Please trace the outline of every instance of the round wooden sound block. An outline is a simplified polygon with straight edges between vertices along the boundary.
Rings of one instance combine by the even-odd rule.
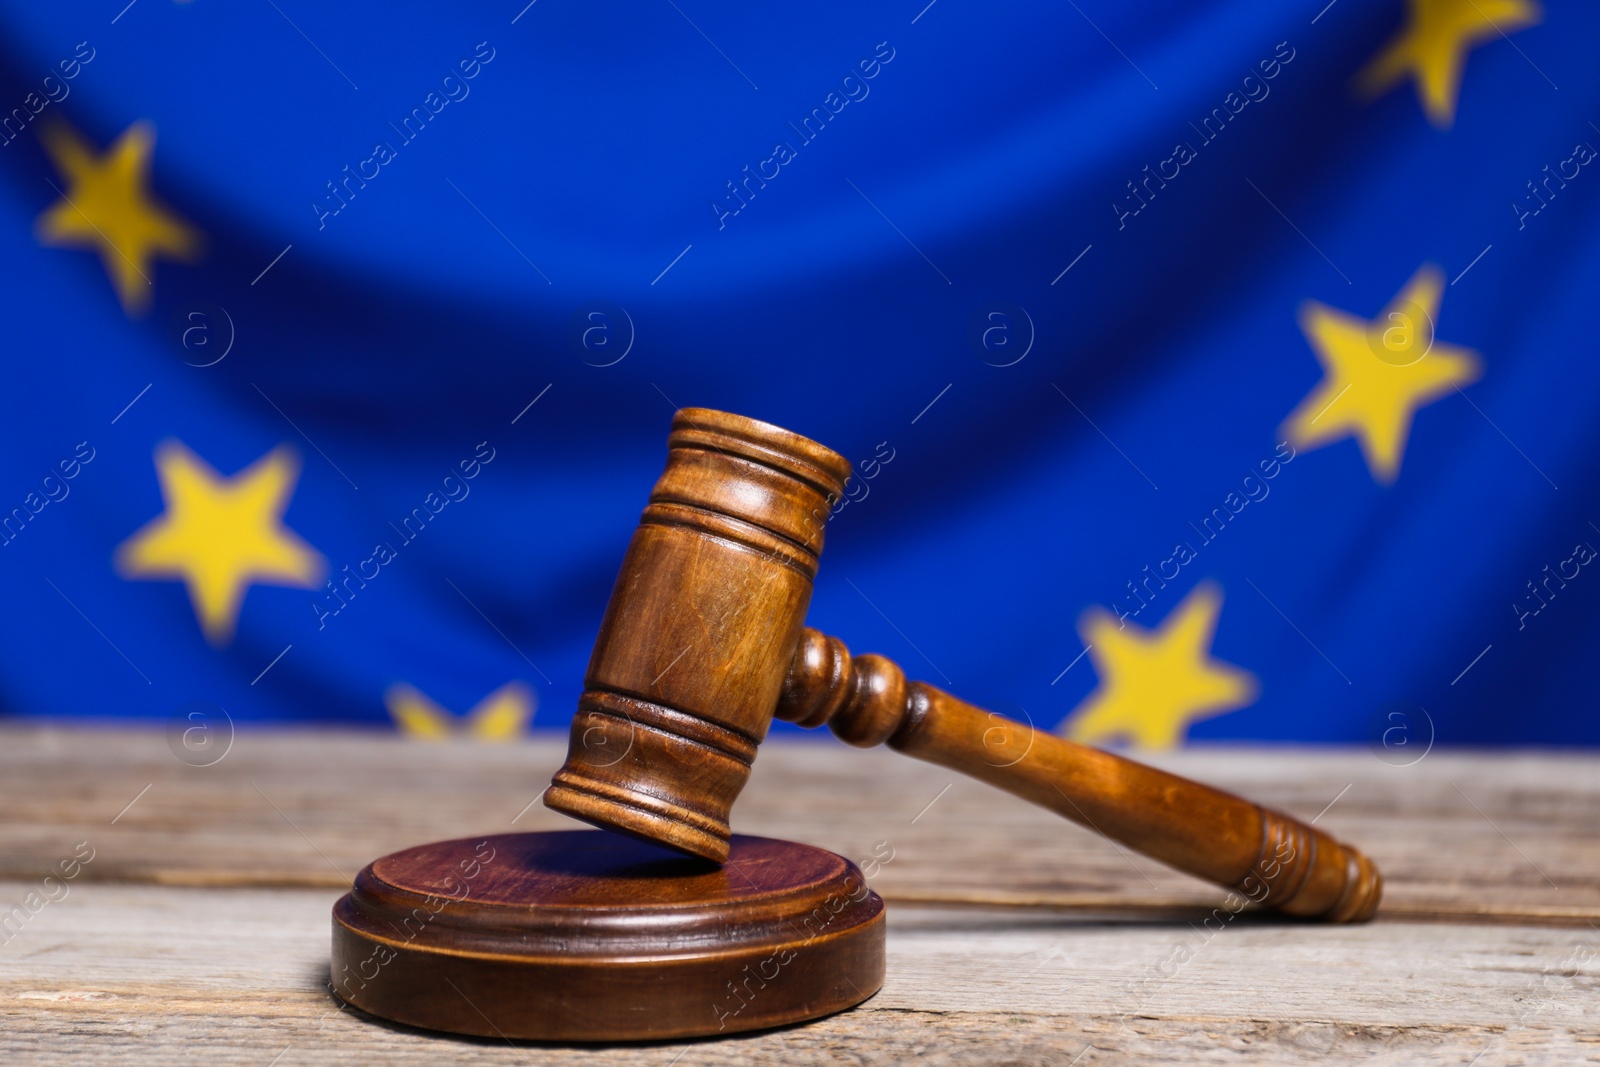
[[[880,989],[885,971],[885,908],[854,863],[828,851],[787,841],[735,835],[725,865],[671,853],[650,844],[601,830],[497,835],[431,843],[382,857],[365,868],[334,908],[331,978],[337,996],[366,1012],[409,1025],[470,1035],[570,1042],[668,1039],[734,1033],[813,1019],[858,1004]]]

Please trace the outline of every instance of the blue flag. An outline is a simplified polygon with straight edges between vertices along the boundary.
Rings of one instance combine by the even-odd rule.
[[[1158,747],[1214,739],[1365,743],[1396,760],[1438,744],[1600,743],[1591,660],[1600,631],[1593,321],[1600,276],[1600,11],[1533,0],[1314,0],[1310,3],[829,4],[786,10],[708,0],[387,8],[114,0],[104,5],[5,5],[0,88],[7,362],[0,474],[0,686],[6,715],[185,720],[198,705],[235,720],[381,724],[421,736],[507,737],[568,722],[606,599],[681,405],[727,409],[813,436],[856,464],[831,518],[810,623],[972,702],[1091,743]]]

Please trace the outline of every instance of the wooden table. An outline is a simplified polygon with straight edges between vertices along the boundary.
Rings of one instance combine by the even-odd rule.
[[[1207,923],[1223,894],[992,789],[882,750],[856,751],[830,740],[768,742],[735,813],[735,829],[818,844],[859,860],[886,855],[872,885],[889,903],[889,980],[863,1007],[816,1023],[737,1039],[610,1049],[544,1047],[442,1037],[386,1025],[341,1007],[328,991],[329,908],[359,867],[382,853],[431,839],[572,825],[534,802],[565,751],[553,737],[510,746],[414,742],[360,733],[242,732],[219,764],[195,768],[176,759],[160,731],[87,731],[11,724],[0,737],[0,1063],[493,1064],[978,1063],[1475,1064],[1600,1063],[1600,756],[1432,753],[1412,766],[1392,766],[1368,751],[1199,749],[1159,757],[1159,765],[1269,802],[1361,845],[1384,870],[1388,890],[1376,921],[1360,927],[1309,926],[1253,914]],[[69,882],[42,880],[75,852],[94,855]]]

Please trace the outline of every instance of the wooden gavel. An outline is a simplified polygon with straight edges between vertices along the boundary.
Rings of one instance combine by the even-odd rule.
[[[973,707],[932,686],[906,680],[899,666],[879,655],[852,657],[841,641],[803,627],[823,542],[823,525],[851,472],[849,461],[813,441],[757,420],[706,409],[682,409],[672,421],[668,460],[629,546],[593,651],[565,762],[544,796],[545,805],[583,820],[720,863],[729,855],[729,813],[774,716],[812,728],[826,723],[845,742],[866,748],[884,743],[899,751],[968,774],[1056,812],[1158,860],[1292,915],[1342,922],[1369,919],[1381,895],[1381,876],[1365,855],[1298,820],[1241,798]]]

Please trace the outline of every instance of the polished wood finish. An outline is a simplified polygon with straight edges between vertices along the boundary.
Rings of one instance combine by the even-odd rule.
[[[821,521],[851,472],[847,460],[811,441],[763,422],[703,409],[683,409],[673,419],[667,464],[631,541],[599,632],[573,723],[569,758],[544,796],[546,805],[590,822],[721,862],[728,855],[728,811],[748,777],[757,746],[765,735],[804,622],[823,539]]]
[[[858,1004],[879,990],[885,971],[884,907],[855,864],[823,849],[760,837],[735,836],[723,866],[609,833],[570,831],[497,835],[431,843],[385,856],[366,867],[333,909],[332,989],[344,1001],[380,1017],[425,1028],[479,1036],[573,1042],[665,1039],[735,1033],[813,1019]]]
[[[843,642],[807,628],[776,710],[776,717],[811,728],[826,724],[839,738],[859,747],[882,745],[980,779],[1045,807],[1169,865],[1233,890],[1229,900],[1279,909],[1288,914],[1340,922],[1370,919],[1381,897],[1381,877],[1366,856],[1309,825],[1236,796],[1100,750],[1075,743],[965,703],[930,685],[907,681],[899,666],[879,655],[852,657]]]
[[[1288,816],[1115,755],[1061,740],[961,702],[933,687],[907,682],[899,667],[879,656],[852,658],[840,641],[803,628],[827,517],[851,470],[847,462],[821,445],[763,422],[703,409],[682,409],[673,420],[668,460],[628,551],[600,631],[570,739],[568,759],[544,797],[548,807],[718,862],[726,858],[729,813],[774,715],[809,726],[827,723],[847,742],[865,747],[882,744],[976,777],[1034,801],[1162,861],[1232,889],[1236,900],[1333,922],[1369,919],[1382,893],[1379,872],[1363,854]]]

